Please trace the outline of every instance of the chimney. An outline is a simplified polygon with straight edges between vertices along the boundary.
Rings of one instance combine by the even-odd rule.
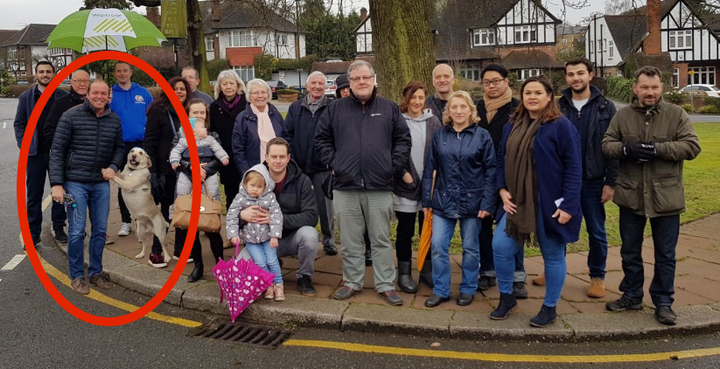
[[[361,22],[365,21],[367,19],[368,15],[368,10],[364,7],[363,6],[360,10]]]
[[[215,21],[220,21],[221,19],[221,1],[219,0],[211,0],[212,20]]]
[[[150,22],[159,27],[161,24],[161,19],[158,7],[147,7],[146,10],[146,17]]]
[[[647,18],[647,27],[648,35],[643,44],[643,50],[646,55],[661,55],[661,5],[660,0],[647,0],[646,14]]]

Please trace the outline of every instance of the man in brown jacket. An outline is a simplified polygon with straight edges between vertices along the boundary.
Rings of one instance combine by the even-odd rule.
[[[642,310],[644,273],[642,255],[643,232],[648,217],[651,225],[655,254],[654,276],[649,290],[653,303],[656,307],[655,316],[661,324],[676,325],[677,315],[672,309],[676,260],[675,253],[679,232],[679,214],[685,211],[684,187],[682,175],[683,161],[695,159],[701,150],[698,138],[686,113],[681,107],[662,101],[663,84],[660,70],[651,66],[645,66],[636,72],[633,87],[635,97],[631,105],[619,110],[611,122],[602,142],[602,150],[609,158],[620,159],[619,171],[613,200],[620,208],[619,226],[622,243],[621,252],[624,277],[620,285],[623,296],[618,300],[607,304],[606,308],[611,311]]]

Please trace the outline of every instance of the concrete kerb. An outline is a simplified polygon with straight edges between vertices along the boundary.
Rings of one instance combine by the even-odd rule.
[[[242,319],[254,323],[303,327],[318,327],[356,331],[380,331],[398,334],[421,334],[436,337],[515,340],[519,341],[538,340],[553,342],[578,341],[597,341],[700,334],[720,331],[720,303],[676,308],[679,318],[677,326],[663,326],[655,320],[652,309],[635,312],[593,314],[562,314],[553,325],[542,329],[529,326],[530,315],[514,314],[504,321],[498,322],[489,320],[486,313],[475,313],[460,311],[415,309],[287,295],[287,300],[281,303],[259,299],[242,314]],[[112,282],[146,296],[154,296],[166,281],[169,273],[130,260],[126,257],[111,251],[105,253],[103,259],[104,271]],[[227,316],[227,306],[219,303],[219,291],[216,283],[204,280],[191,284],[181,279],[164,301],[184,308]],[[57,244],[58,248],[67,253],[66,245]]]

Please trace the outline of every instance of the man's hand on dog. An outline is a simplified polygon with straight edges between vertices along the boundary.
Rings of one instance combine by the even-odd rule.
[[[60,185],[56,185],[52,187],[51,192],[52,199],[56,202],[62,204],[64,199],[65,192],[64,188]]]
[[[112,180],[115,176],[115,172],[113,169],[109,168],[106,168],[102,170],[102,172],[103,178],[106,180]]]
[[[249,223],[270,224],[269,211],[258,206],[254,205],[249,207],[241,212],[240,217],[245,221]]]
[[[180,168],[180,164],[176,162],[174,163],[172,163],[171,166],[173,170],[176,170],[179,166]]]

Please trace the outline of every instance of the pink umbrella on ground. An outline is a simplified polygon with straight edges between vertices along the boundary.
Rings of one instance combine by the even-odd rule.
[[[220,304],[224,298],[227,302],[232,322],[234,323],[237,317],[267,289],[271,285],[275,275],[264,270],[258,266],[252,261],[237,257],[239,245],[236,245],[236,257],[228,261],[219,260],[212,271],[219,285],[220,291]]]

